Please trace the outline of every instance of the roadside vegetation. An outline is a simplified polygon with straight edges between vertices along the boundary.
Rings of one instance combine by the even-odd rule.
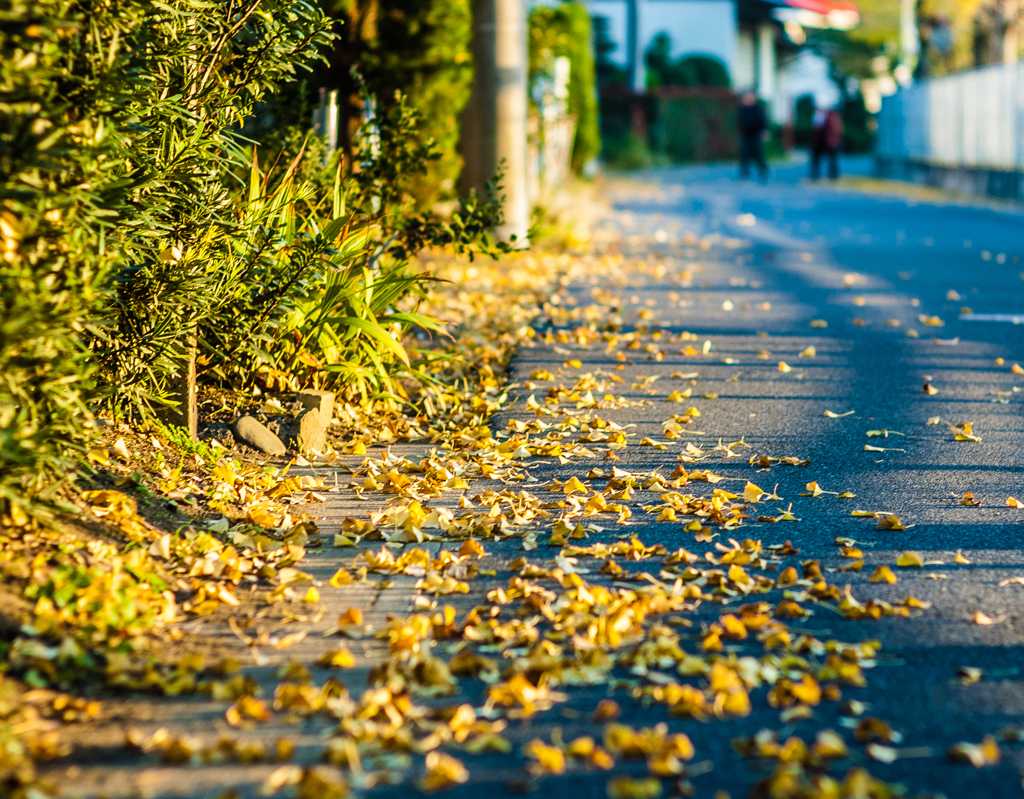
[[[471,263],[510,252],[489,233],[501,220],[501,174],[486,194],[458,196],[458,118],[471,81],[469,4],[392,2],[381,15],[377,4],[260,0],[226,4],[13,0],[0,9],[0,66],[4,121],[0,137],[0,515],[0,654],[0,785],[5,796],[38,796],[57,790],[37,780],[35,764],[66,754],[58,727],[97,716],[98,703],[77,697],[115,688],[180,693],[198,689],[174,622],[235,606],[239,579],[266,584],[301,560],[314,528],[307,513],[289,512],[288,497],[326,489],[321,480],[290,476],[288,459],[275,463],[231,435],[231,421],[255,413],[294,448],[292,461],[362,452],[374,444],[479,428],[500,402],[500,372],[533,315],[548,278],[524,268],[535,286],[514,277],[474,292],[473,277],[494,278]],[[302,409],[294,398],[303,388],[329,393],[320,443],[300,445],[285,434]],[[309,126],[317,85],[343,85],[340,137],[335,151]],[[182,392],[193,373],[199,387],[200,439],[179,426]]]

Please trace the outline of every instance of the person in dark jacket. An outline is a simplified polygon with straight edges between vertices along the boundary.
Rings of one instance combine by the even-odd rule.
[[[768,169],[764,153],[764,143],[768,134],[768,121],[764,107],[758,102],[756,94],[752,91],[743,93],[737,113],[737,121],[740,138],[740,178],[749,178],[751,160],[757,164],[762,180],[768,177]]]
[[[843,123],[838,111],[832,109],[827,111],[818,109],[815,113],[813,120],[812,148],[810,174],[812,180],[818,179],[820,175],[821,159],[824,154],[828,159],[828,178],[835,180],[839,177],[838,160],[838,152],[843,140],[844,130]]]

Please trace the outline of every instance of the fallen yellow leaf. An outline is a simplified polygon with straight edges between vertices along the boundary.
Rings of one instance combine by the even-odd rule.
[[[913,567],[920,568],[924,565],[922,556],[918,552],[910,551],[904,551],[898,558],[896,564],[898,567],[905,568]]]

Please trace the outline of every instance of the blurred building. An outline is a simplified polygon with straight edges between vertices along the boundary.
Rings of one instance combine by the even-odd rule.
[[[600,27],[607,39],[608,59],[622,70],[627,88],[639,93],[647,89],[649,76],[645,57],[660,35],[667,35],[673,60],[695,57],[714,60],[724,68],[732,91],[755,90],[768,107],[773,120],[782,125],[791,122],[797,97],[811,95],[820,105],[838,102],[839,94],[823,58],[801,50],[807,28],[851,29],[860,21],[857,6],[848,0],[585,0],[594,18],[601,20]]]

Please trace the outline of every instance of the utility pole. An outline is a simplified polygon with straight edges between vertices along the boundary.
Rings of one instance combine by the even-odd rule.
[[[464,189],[483,190],[486,182],[492,178],[500,167],[504,167],[505,224],[496,231],[499,238],[508,241],[514,236],[517,242],[526,243],[530,214],[527,177],[527,125],[528,121],[527,50],[527,13],[525,0],[475,0],[473,10],[473,54],[475,69],[471,98],[463,115],[461,148],[464,160],[462,183]]]
[[[635,92],[643,92],[645,88],[645,71],[642,54],[640,52],[640,11],[639,4],[642,0],[626,0],[627,30],[627,64],[629,87]]]

